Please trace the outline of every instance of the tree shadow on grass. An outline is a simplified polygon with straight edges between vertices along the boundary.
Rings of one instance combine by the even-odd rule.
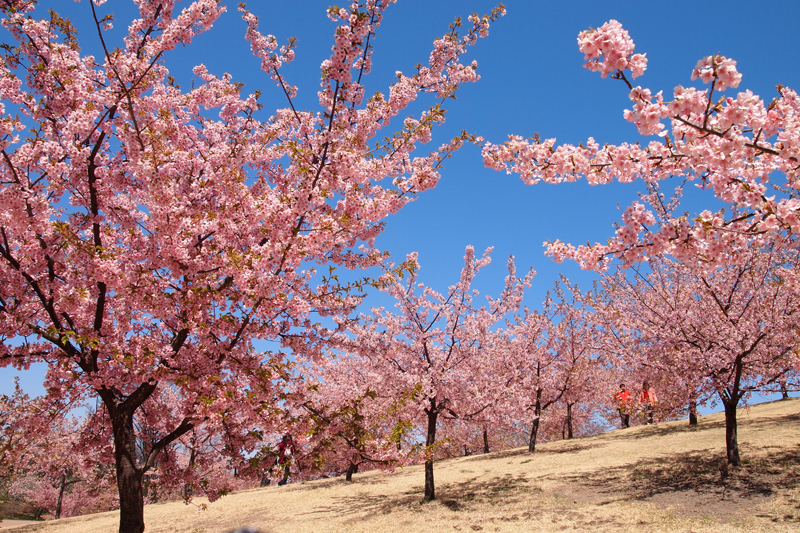
[[[476,506],[483,507],[487,504],[492,505],[510,505],[527,498],[531,492],[541,492],[540,487],[531,485],[531,480],[526,477],[525,472],[517,475],[507,474],[479,481],[475,478],[460,482],[443,484],[439,492],[439,502],[453,511],[467,511]]]
[[[680,454],[668,460],[663,459],[639,462],[630,472],[630,488],[636,499],[648,498],[660,493],[692,490],[698,492],[709,492],[718,493],[721,489],[736,493],[743,498],[772,495],[776,490],[794,488],[797,484],[797,478],[786,468],[789,463],[797,464],[800,459],[800,449],[770,454],[766,454],[757,459],[744,461],[742,466],[738,468],[727,466],[727,461],[722,453],[694,453]]]
[[[724,421],[705,422],[691,427],[687,422],[680,424],[667,424],[665,423],[652,425],[634,426],[634,430],[626,433],[615,432],[600,436],[598,440],[635,440],[648,439],[654,437],[662,437],[682,433],[692,433],[713,430],[724,429],[725,425]]]
[[[646,501],[665,506],[676,506],[695,514],[715,516],[723,521],[746,512],[779,492],[795,489],[800,485],[800,448],[777,447],[757,449],[737,468],[727,466],[724,452],[708,450],[647,459],[625,466],[600,470],[561,478],[566,483],[559,489],[602,506],[613,502]]]
[[[790,448],[779,446],[747,450],[746,443],[740,442],[746,450],[741,468],[726,468],[724,452],[718,448],[645,459],[628,465],[550,479],[564,484],[556,492],[568,493],[570,501],[601,505],[619,501],[645,501],[665,506],[683,507],[690,513],[712,516],[724,521],[754,507],[779,491],[800,487],[800,447]],[[531,497],[531,492],[542,492],[524,473],[514,476],[509,474],[488,479],[484,476],[468,478],[461,482],[437,484],[438,503],[456,513],[466,513],[475,508],[495,505],[499,508]],[[699,425],[677,424],[647,426],[636,431],[596,436],[589,443],[580,439],[541,449],[531,454],[524,448],[446,460],[441,462],[457,460],[465,464],[486,459],[529,459],[538,455],[565,454],[565,461],[570,453],[612,445],[619,439],[641,439],[685,433],[688,438],[700,431],[724,430],[724,421],[704,422]],[[422,471],[418,485],[415,489],[391,494],[354,494],[338,498],[327,506],[310,508],[306,514],[310,516],[329,512],[348,517],[355,522],[398,511],[425,512],[427,504],[422,503]],[[765,431],[782,424],[798,424],[800,414],[740,420],[740,427]],[[385,483],[384,476],[356,476],[352,487]],[[345,483],[339,478],[324,481],[319,487]]]
[[[530,480],[522,473],[518,475],[508,474],[487,480],[483,477],[479,480],[477,476],[454,483],[437,483],[437,503],[442,505],[455,512],[465,512],[475,507],[496,504],[508,505],[519,501],[532,491],[540,491],[539,487],[530,487]],[[356,494],[340,497],[328,506],[316,506],[305,514],[309,515],[333,513],[338,516],[359,515],[351,518],[355,521],[367,519],[379,515],[385,515],[398,511],[424,512],[426,505],[436,504],[423,502],[423,488],[421,482],[417,489],[391,494]]]

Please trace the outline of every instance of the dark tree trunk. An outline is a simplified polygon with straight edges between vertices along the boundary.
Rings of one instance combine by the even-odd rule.
[[[723,392],[719,393],[724,405],[725,413],[726,435],[726,448],[728,465],[737,467],[741,464],[738,447],[737,426],[737,405],[741,397],[740,390],[741,377],[743,373],[743,365],[742,360],[745,354],[737,358],[734,368],[735,374],[732,386]]]
[[[431,447],[434,445],[436,436],[436,428],[438,412],[436,409],[436,404],[435,399],[431,401],[431,407],[426,410],[428,418],[428,422],[426,440],[426,452],[431,453]],[[429,455],[425,463],[425,482],[424,501],[431,501],[435,499],[434,477],[433,466],[434,461],[432,455]]]
[[[483,453],[487,454],[490,453],[490,450],[488,438],[488,433],[486,428],[484,428],[483,433],[483,438],[484,448]]]
[[[61,475],[60,480],[59,493],[56,506],[54,519],[60,519],[62,509],[63,497],[67,483],[66,482],[66,473]]]
[[[192,447],[190,453],[190,457],[188,467],[189,470],[192,470],[194,468],[196,461],[196,448]],[[193,488],[191,483],[186,483],[184,486],[184,498],[189,499],[193,494]]]
[[[782,394],[782,400],[786,400],[790,399],[788,391],[787,383],[784,379],[779,382],[780,389]]]
[[[114,436],[116,471],[120,506],[120,514],[119,533],[144,533],[143,511],[144,503],[142,481],[143,473],[137,465],[133,413],[122,409],[113,411],[109,408]]]
[[[361,460],[361,456],[358,451],[360,444],[360,440],[358,436],[355,436],[349,444],[354,448],[355,452],[354,454],[350,459],[350,463],[347,470],[346,475],[346,481],[351,483],[353,474],[358,472],[358,466]]]
[[[532,453],[535,452],[535,448],[538,432],[540,422],[541,408],[541,400],[542,390],[537,388],[537,394],[535,406],[534,411],[534,416],[531,433],[530,435],[528,451]]]
[[[356,463],[351,462],[346,472],[346,481],[351,483],[353,474],[358,472],[358,464]]]
[[[567,439],[573,439],[573,418],[572,411],[573,403],[567,403]]]
[[[726,441],[727,461],[729,465],[736,466],[740,466],[741,463],[739,454],[737,432],[737,415],[736,410],[738,401],[728,401],[724,403],[725,412],[726,434]]]
[[[103,387],[96,390],[106,407],[112,426],[116,472],[120,509],[119,533],[143,533],[145,527],[143,515],[144,501],[144,475],[154,464],[160,452],[171,443],[194,428],[194,421],[188,416],[168,435],[152,444],[150,451],[142,451],[142,457],[137,456],[136,433],[134,426],[134,413],[152,394],[157,388],[157,382],[150,381],[140,385],[134,392],[126,396],[116,390]]]
[[[530,435],[528,451],[532,453],[535,452],[535,449],[540,420],[539,420],[538,416],[533,420],[531,433]]]
[[[697,409],[697,401],[692,401],[689,405],[689,424],[693,426],[698,424]]]

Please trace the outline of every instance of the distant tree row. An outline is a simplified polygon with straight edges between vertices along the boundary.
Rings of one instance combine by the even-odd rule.
[[[490,260],[488,251],[478,259],[468,247],[460,280],[442,294],[419,283],[417,257],[408,258],[404,279],[383,279],[384,290],[396,299],[396,310],[373,309],[371,313],[341,323],[341,330],[328,338],[325,349],[309,358],[299,352],[284,376],[284,397],[268,409],[284,419],[283,431],[293,435],[297,446],[290,469],[294,480],[345,475],[349,481],[357,471],[425,463],[425,499],[435,499],[434,461],[452,456],[493,451],[524,445],[533,453],[538,442],[595,434],[616,422],[615,392],[620,381],[630,383],[635,395],[627,409],[642,422],[645,414],[636,400],[638,384],[646,380],[658,391],[657,420],[671,420],[696,411],[698,405],[721,404],[725,412],[728,463],[739,466],[736,409],[753,393],[785,390],[797,382],[799,300],[786,276],[797,269],[797,252],[755,248],[705,275],[665,257],[651,258],[646,265],[603,275],[593,290],[583,293],[565,279],[556,284],[539,311],[520,309],[524,288],[532,283],[533,271],[519,279],[511,258],[503,293],[478,306],[478,293],[471,288],[475,276]],[[105,434],[103,413],[93,412],[81,420],[70,416],[67,404],[56,410],[42,398],[31,400],[19,390],[0,404],[6,421],[3,434],[12,493],[59,517],[115,507],[111,441],[103,449],[86,442],[86,434]],[[279,480],[283,472],[277,463],[279,434],[245,426],[231,417],[219,428],[201,425],[166,448],[143,485],[146,502],[205,494],[215,498],[230,491]],[[150,445],[144,436],[158,433],[158,418],[147,418],[148,408],[137,419],[139,455]],[[250,453],[233,453],[247,432],[254,443]],[[161,409],[177,403],[166,398]]]

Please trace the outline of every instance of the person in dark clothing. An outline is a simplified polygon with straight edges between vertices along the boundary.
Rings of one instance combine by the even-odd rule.
[[[280,486],[287,484],[290,472],[290,468],[295,449],[294,444],[290,435],[286,433],[283,437],[281,442],[278,446],[278,457],[275,463],[282,465],[284,472],[283,479],[277,484]]]

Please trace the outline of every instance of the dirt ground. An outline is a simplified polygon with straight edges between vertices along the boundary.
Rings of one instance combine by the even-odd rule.
[[[726,468],[723,414],[701,417],[699,426],[690,427],[685,420],[613,431],[593,437],[541,444],[533,455],[522,449],[436,462],[435,471],[438,501],[422,503],[423,467],[408,467],[390,475],[374,472],[355,475],[352,483],[334,479],[246,491],[226,496],[203,511],[179,502],[145,507],[146,533],[226,533],[247,525],[262,533],[440,531],[558,532],[565,531],[716,533],[741,532],[800,532],[800,399],[763,404],[739,411],[740,468]],[[117,513],[104,513],[18,527],[13,533],[110,533],[117,530]]]

